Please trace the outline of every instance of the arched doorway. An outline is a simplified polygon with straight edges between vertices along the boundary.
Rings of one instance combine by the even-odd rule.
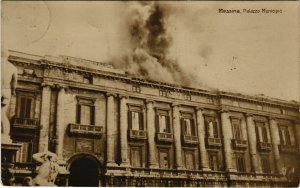
[[[69,172],[70,172],[68,184],[69,186],[80,187],[98,187],[99,185],[99,165],[97,161],[92,157],[88,155],[82,155],[75,158],[70,165]]]

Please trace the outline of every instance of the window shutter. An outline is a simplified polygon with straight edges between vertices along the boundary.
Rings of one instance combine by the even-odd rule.
[[[77,108],[76,117],[76,123],[79,124],[80,124],[81,118],[81,105],[79,104],[77,104]]]
[[[90,119],[91,125],[95,125],[95,106],[91,106]]]
[[[132,129],[132,112],[130,111],[128,111],[128,127],[131,131]]]
[[[289,127],[287,127],[286,132],[286,137],[287,145],[291,145],[291,139],[289,131]]]
[[[194,119],[190,119],[191,133],[192,136],[196,136],[196,129]]]
[[[209,135],[209,123],[206,119],[204,125],[205,123],[205,134],[207,138]]]
[[[27,118],[31,118],[31,109],[32,99],[31,98],[27,98],[26,103],[26,112],[25,117]]]
[[[291,142],[291,145],[296,145],[296,143],[294,131],[292,126],[289,126],[288,129],[290,134],[289,134]]]
[[[19,116],[20,118],[24,118],[25,116],[25,114],[26,102],[24,97],[21,97],[20,100],[20,104],[19,108],[20,112]]]
[[[259,133],[258,126],[255,126],[256,137],[256,141],[259,142],[260,141],[259,137]]]
[[[262,130],[263,140],[264,142],[268,142],[267,130],[266,127],[263,127]]]
[[[214,138],[219,138],[218,131],[217,123],[215,120],[213,123],[213,128],[214,126],[213,130],[214,128]]]
[[[171,133],[170,122],[170,116],[165,116],[166,118],[166,129],[167,133]]]
[[[279,129],[279,130],[280,144],[283,145],[284,145],[283,136],[282,134],[283,130],[281,129]]]
[[[159,115],[156,114],[155,117],[155,122],[156,132],[158,132],[159,134],[160,130],[159,119]]]
[[[186,135],[186,125],[184,119],[185,118],[181,118],[181,133],[182,135]]]
[[[142,112],[137,113],[139,114],[139,130],[144,130],[144,117]]]

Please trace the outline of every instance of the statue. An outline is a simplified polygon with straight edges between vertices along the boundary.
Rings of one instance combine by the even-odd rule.
[[[2,121],[1,119],[2,131],[2,143],[11,143],[10,135],[10,124],[9,119],[7,113],[8,113],[8,109],[11,97],[11,95],[14,95],[17,84],[17,68],[8,61],[6,56],[4,52],[2,52],[3,57],[2,58],[1,62],[2,66],[1,68],[2,72],[1,71],[2,77],[2,84],[1,93],[2,91],[1,100],[1,115]]]
[[[32,180],[32,186],[55,186],[55,184],[54,183],[58,174],[59,166],[57,161],[58,159],[57,155],[49,151],[45,152],[39,153],[37,153],[33,155],[33,159],[43,164],[39,168],[37,176]]]

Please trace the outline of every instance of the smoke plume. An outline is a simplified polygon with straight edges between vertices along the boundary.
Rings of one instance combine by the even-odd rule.
[[[167,20],[170,13],[171,9],[167,4],[157,3],[141,3],[132,5],[129,5],[129,10],[127,16],[128,33],[130,40],[129,45],[130,47],[129,54],[122,58],[122,60],[118,63],[118,67],[125,69],[130,73],[145,79],[148,79],[157,81],[190,86],[191,76],[187,76],[182,70],[179,64],[175,59],[170,57],[169,50],[172,44],[172,37],[168,31],[168,25]]]

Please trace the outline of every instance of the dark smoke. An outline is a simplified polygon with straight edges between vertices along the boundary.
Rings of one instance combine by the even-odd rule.
[[[128,15],[128,31],[130,36],[131,54],[130,54],[123,58],[122,65],[129,73],[139,76],[143,78],[157,81],[173,83],[189,86],[190,84],[190,76],[183,73],[177,61],[168,57],[169,49],[172,44],[172,38],[168,32],[166,19],[167,20],[169,8],[162,4],[158,3],[150,3],[148,4],[140,4],[141,7],[150,6],[147,13],[144,12],[136,8],[131,11]]]

